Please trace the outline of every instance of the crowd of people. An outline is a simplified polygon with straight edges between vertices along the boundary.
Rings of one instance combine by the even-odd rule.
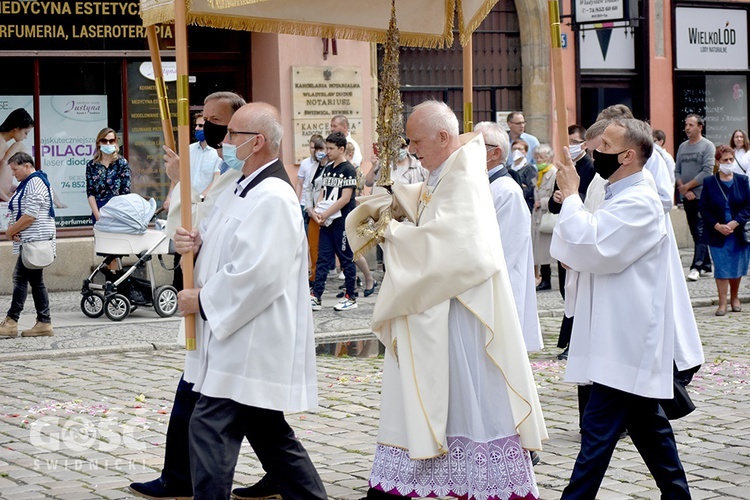
[[[456,114],[443,102],[427,101],[412,109],[391,173],[394,184],[387,190],[374,185],[382,166],[376,156],[367,175],[361,171],[362,154],[343,115],[332,117],[330,135],[310,137],[309,152],[293,183],[279,157],[284,131],[278,109],[266,103],[248,103],[230,91],[206,96],[202,113],[194,117],[196,143],[190,147],[192,198],[180,200],[179,156],[165,147],[165,169],[173,185],[167,200],[167,231],[178,254],[195,258],[195,282],[177,295],[180,314],[196,316],[196,350],[188,351],[168,424],[163,473],[153,481],[130,484],[131,491],[144,498],[327,498],[324,486],[307,452],[285,420],[284,413],[312,410],[318,405],[312,311],[319,311],[330,273],[343,274],[343,288],[335,311],[357,309],[357,298],[378,292],[371,329],[385,347],[380,426],[366,498],[452,497],[476,499],[539,498],[534,469],[547,432],[527,353],[543,349],[535,292],[552,288],[552,265],[556,263],[565,309],[558,344],[567,363],[565,380],[578,386],[581,448],[562,498],[595,498],[619,439],[628,433],[665,498],[691,498],[666,406],[705,360],[685,282],[713,272],[719,296],[717,315],[741,311],[738,289],[750,263],[750,192],[747,133],[735,130],[728,145],[715,146],[703,136],[703,118],[690,114],[685,121],[686,139],[673,159],[663,147],[666,138],[620,104],[603,109],[591,127],[569,126],[569,145],[556,152],[527,132],[523,112],[509,113],[506,132],[497,122],[481,122],[472,133],[460,135]],[[18,184],[8,201],[13,221],[6,233],[18,254],[11,307],[0,327],[0,337],[18,336],[18,320],[31,284],[38,322],[23,337],[53,334],[42,268],[30,267],[23,257],[23,243],[46,240],[55,251],[54,191],[29,154],[17,151],[5,160]],[[86,167],[87,193],[93,221],[112,197],[130,192],[130,170],[113,129],[105,128],[96,137],[96,154]],[[696,247],[688,276],[684,276],[669,212],[681,200]],[[241,442],[247,438],[267,474],[257,484],[232,489]],[[34,122],[20,115],[16,126],[0,128],[8,152],[27,135]],[[379,246],[386,272],[378,284],[361,253]],[[192,220],[186,225],[181,218],[181,203],[191,203]]]
[[[538,144],[528,157],[530,137],[521,112],[509,116],[510,135],[495,122],[478,123],[475,133],[459,135],[457,118],[445,104],[431,100],[413,108],[392,172],[391,190],[374,187],[372,195],[357,199],[364,186],[373,186],[380,165],[362,177],[345,121],[335,118],[337,131],[310,139],[310,154],[292,184],[278,158],[281,127],[277,109],[262,103],[245,104],[236,94],[218,93],[205,99],[204,119],[225,134],[217,149],[228,169],[199,201],[190,232],[180,227],[178,196],[168,210],[177,252],[197,255],[195,285],[179,293],[180,312],[197,315],[198,350],[189,352],[170,417],[163,474],[153,481],[131,484],[131,490],[146,499],[193,495],[198,498],[325,498],[325,491],[309,457],[284,420],[283,412],[315,408],[316,398],[312,320],[337,259],[345,280],[340,312],[357,306],[355,254],[379,245],[386,270],[373,311],[373,331],[385,347],[380,430],[366,498],[449,496],[468,498],[539,498],[533,466],[547,434],[526,352],[543,349],[535,289],[549,287],[552,259],[558,260],[566,306],[560,342],[570,350],[566,379],[579,385],[582,448],[563,498],[594,498],[620,435],[629,433],[663,493],[671,498],[690,498],[671,427],[659,401],[673,397],[673,373],[692,373],[704,360],[668,213],[674,193],[664,154],[654,147],[650,128],[622,107],[606,110],[588,131],[576,125],[569,129],[570,146],[556,157],[548,144]],[[249,440],[267,474],[255,485],[232,489],[233,471],[242,438]],[[179,184],[174,152],[165,155],[169,176]],[[376,282],[365,273],[365,293],[375,291]],[[622,301],[622,291],[632,289],[640,300]]]

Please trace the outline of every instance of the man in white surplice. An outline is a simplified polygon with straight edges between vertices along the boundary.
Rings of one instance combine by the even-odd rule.
[[[284,411],[303,411],[317,407],[317,397],[312,316],[307,283],[307,243],[297,197],[278,155],[283,132],[278,112],[273,106],[263,103],[253,103],[242,107],[232,116],[223,146],[223,158],[229,167],[242,172],[239,181],[219,195],[209,216],[193,231],[178,228],[174,238],[176,251],[182,254],[192,250],[197,256],[194,288],[182,290],[177,297],[180,313],[196,313],[196,351],[187,351],[184,377],[200,395],[190,421],[190,458],[194,498],[226,500],[230,496],[233,476],[242,439],[246,436],[269,476],[284,479],[279,482],[280,493],[287,498],[326,499],[325,489],[309,457],[284,418]]]
[[[347,218],[347,235],[354,249],[359,252],[381,241],[387,271],[373,314],[373,331],[386,346],[378,440],[367,498],[397,498],[401,496],[449,496],[476,499],[538,498],[538,491],[528,450],[540,449],[547,436],[505,265],[486,172],[484,142],[480,134],[458,135],[458,119],[446,104],[430,100],[415,107],[405,126],[411,149],[431,175],[426,183],[392,186],[393,194],[383,193],[361,198],[360,205]]]
[[[675,499],[690,498],[686,477],[678,455],[672,429],[658,401],[673,397],[673,362],[675,358],[675,324],[672,312],[674,297],[670,268],[671,243],[662,203],[658,195],[644,178],[643,166],[652,153],[651,131],[646,123],[631,119],[618,119],[611,122],[602,135],[602,143],[594,153],[594,165],[597,172],[608,181],[604,203],[592,214],[586,211],[578,193],[578,176],[566,150],[565,161],[559,163],[557,181],[564,201],[553,235],[551,250],[553,256],[580,273],[575,304],[575,317],[565,380],[581,384],[593,383],[590,399],[583,414],[581,448],[569,483],[561,498],[595,499],[621,431],[626,429],[655,479],[663,497]]]
[[[494,122],[479,122],[474,129],[482,134],[487,151],[486,161],[497,222],[499,226],[503,252],[523,333],[527,351],[540,351],[543,347],[543,343],[537,309],[537,304],[533,266],[533,254],[531,234],[531,220],[529,211],[520,186],[509,174],[505,164],[510,150],[510,144],[507,132]]]

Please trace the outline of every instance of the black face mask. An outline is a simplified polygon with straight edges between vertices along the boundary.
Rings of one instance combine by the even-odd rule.
[[[627,149],[617,153],[603,153],[597,150],[594,150],[593,155],[594,169],[602,178],[606,180],[620,168],[621,164],[618,160],[619,155],[627,151]]]
[[[221,144],[227,133],[227,125],[218,125],[211,122],[212,121],[205,120],[204,127],[204,134],[206,143],[211,147],[217,149],[221,148],[223,144]]]

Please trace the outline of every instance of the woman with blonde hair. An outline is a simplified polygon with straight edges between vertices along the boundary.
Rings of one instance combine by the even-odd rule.
[[[88,201],[92,211],[92,224],[99,220],[99,209],[115,196],[130,193],[131,187],[131,171],[127,160],[118,154],[118,141],[116,131],[110,128],[104,128],[97,134],[95,146],[96,150],[93,159],[89,161],[86,167],[86,182]]]

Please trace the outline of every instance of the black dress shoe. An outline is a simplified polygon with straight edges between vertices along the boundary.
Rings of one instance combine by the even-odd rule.
[[[560,353],[557,357],[558,360],[567,360],[568,358],[569,351],[569,347],[566,347],[563,352]]]
[[[536,291],[551,290],[551,283],[548,281],[543,281],[538,285],[536,287]]]
[[[140,497],[150,499],[165,499],[188,500],[193,498],[192,485],[180,486],[168,483],[161,477],[151,481],[142,483],[131,483],[129,487],[131,492]]]
[[[253,500],[282,499],[278,485],[266,475],[258,482],[250,487],[236,488],[232,491],[231,499],[240,500]]]
[[[377,281],[373,281],[373,285],[371,288],[367,289],[364,290],[364,296],[367,297],[368,297],[374,293],[375,289],[378,285],[378,283]]]

